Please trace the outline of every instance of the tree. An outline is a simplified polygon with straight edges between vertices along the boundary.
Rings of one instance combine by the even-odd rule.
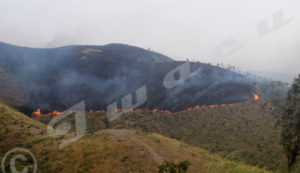
[[[296,163],[297,159],[298,154],[299,156],[300,142],[300,74],[299,77],[295,79],[290,90],[288,92],[286,103],[283,109],[282,118],[282,126],[281,143],[283,146],[288,162],[288,172],[290,173],[292,166]]]
[[[191,163],[189,161],[185,160],[183,161],[181,161],[177,164],[172,161],[171,162],[169,161],[164,161],[164,163],[162,165],[158,166],[159,172],[160,173],[186,173],[188,169],[189,165],[191,165]]]

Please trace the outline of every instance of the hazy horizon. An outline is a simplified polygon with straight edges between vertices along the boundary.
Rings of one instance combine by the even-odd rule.
[[[300,73],[299,66],[300,66],[299,49],[300,38],[299,33],[300,25],[297,8],[300,2],[294,1],[247,0],[243,1],[231,0],[224,2],[215,0],[209,1],[191,1],[187,2],[176,0],[160,1],[156,0],[148,1],[129,0],[125,2],[120,0],[103,1],[84,1],[74,0],[60,1],[56,0],[44,2],[33,0],[21,2],[14,0],[0,0],[0,41],[21,46],[46,48],[77,44],[100,45],[112,43],[122,43],[156,51],[177,60],[189,59],[214,64],[221,63],[234,65],[245,71],[253,71],[279,73],[293,75]],[[266,23],[268,29],[277,26],[272,30],[262,35],[263,30],[259,30]],[[216,49],[222,48],[221,53]]]

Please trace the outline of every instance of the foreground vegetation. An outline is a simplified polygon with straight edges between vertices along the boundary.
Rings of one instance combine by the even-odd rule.
[[[38,172],[118,172],[159,172],[157,167],[161,164],[153,156],[153,150],[163,160],[172,161],[189,160],[191,163],[188,172],[202,173],[213,172],[243,172],[247,173],[268,172],[260,168],[248,166],[244,164],[228,160],[199,148],[191,146],[182,142],[153,133],[143,133],[138,131],[122,130],[118,130],[111,132],[111,130],[102,130],[87,134],[84,137],[61,150],[58,149],[58,144],[69,136],[65,136],[56,139],[48,136],[45,125],[5,106],[0,105],[0,123],[1,127],[0,134],[0,155],[2,160],[5,153],[16,146],[27,148],[36,156],[38,163]]]
[[[242,103],[237,103],[232,105],[214,106],[203,106],[189,111],[170,114],[166,112],[146,110],[138,110],[124,114],[117,120],[110,123],[106,121],[106,112],[93,112],[87,113],[87,130],[91,135],[101,129],[115,128],[116,129],[130,129],[144,132],[145,133],[157,133],[167,137],[181,141],[190,145],[202,148],[231,161],[248,164],[257,167],[276,172],[286,172],[287,168],[287,161],[284,154],[283,148],[280,144],[281,128],[280,124],[281,112],[278,105],[282,104],[282,101],[275,102],[262,99],[258,101],[250,101]],[[52,117],[35,117],[39,120],[47,124]],[[299,171],[299,167],[295,165],[295,172]]]
[[[285,153],[286,157],[288,161],[288,172],[290,173],[293,166],[299,161],[300,153],[300,109],[299,111],[300,105],[300,74],[299,77],[294,80],[293,84],[288,93],[287,99],[285,105],[283,109],[281,122],[282,126],[281,145],[282,143]]]
[[[282,148],[279,143],[280,139],[280,125],[278,124],[280,113],[270,102],[261,100],[262,101],[252,101],[230,105],[212,107],[204,106],[194,110],[190,111],[173,114],[168,114],[164,112],[140,111],[128,113],[112,123],[110,127],[122,129],[124,128],[158,133],[168,137],[182,141],[194,146],[198,146],[205,149],[218,154],[225,158],[232,160],[249,164],[263,168],[264,167],[273,171],[284,168],[285,159]]]

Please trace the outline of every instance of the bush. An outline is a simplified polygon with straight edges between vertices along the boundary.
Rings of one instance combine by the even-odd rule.
[[[186,173],[188,169],[189,165],[191,165],[191,163],[187,160],[183,160],[185,161],[181,161],[176,164],[175,162],[171,161],[172,162],[168,161],[164,161],[164,163],[162,165],[158,166],[159,172],[160,173]]]

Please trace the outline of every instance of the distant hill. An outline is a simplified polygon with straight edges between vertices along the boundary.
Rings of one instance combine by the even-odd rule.
[[[294,79],[297,75],[295,73],[295,75],[283,73],[276,72],[272,72],[256,71],[250,71],[250,73],[260,76],[271,79],[284,82],[292,83]]]
[[[86,108],[94,110],[106,110],[106,106],[118,100],[117,107],[121,107],[121,98],[126,95],[132,93],[135,97],[135,91],[144,86],[146,87],[146,97],[145,101],[139,108],[160,109],[167,109],[171,111],[178,111],[198,105],[206,105],[232,103],[253,99],[253,95],[256,91],[255,85],[255,81],[248,78],[238,73],[207,64],[196,62],[189,62],[190,71],[193,75],[189,78],[175,87],[171,88],[166,88],[164,84],[165,79],[169,72],[185,64],[186,62],[175,61],[168,57],[158,53],[132,46],[121,44],[112,44],[101,46],[69,46],[47,49],[42,49],[22,47],[15,46],[0,42],[0,100],[12,106],[16,107],[23,112],[29,114],[38,108],[41,108],[42,112],[49,112],[55,110],[61,111],[66,109],[84,99],[87,104]],[[174,73],[174,79],[181,78],[180,73]],[[135,103],[136,99],[131,100]]]
[[[58,144],[72,134],[67,135],[56,139],[48,136],[45,125],[22,114],[6,106],[0,104],[0,126],[4,128],[0,128],[0,156],[3,157],[6,152],[18,146],[28,149],[35,155],[38,165],[38,172],[48,173],[73,172],[83,173],[94,172],[114,172],[118,173],[129,172],[135,173],[139,172],[158,172],[157,166],[164,160],[174,161],[189,160],[192,164],[188,172],[191,173],[219,173],[228,172],[261,173],[269,173],[262,169],[235,162],[210,153],[202,149],[153,133],[143,133],[138,131],[126,130],[103,130],[94,132],[90,132],[77,141],[60,150],[58,148]],[[9,169],[9,160],[4,163]],[[75,124],[70,121],[71,125]]]

